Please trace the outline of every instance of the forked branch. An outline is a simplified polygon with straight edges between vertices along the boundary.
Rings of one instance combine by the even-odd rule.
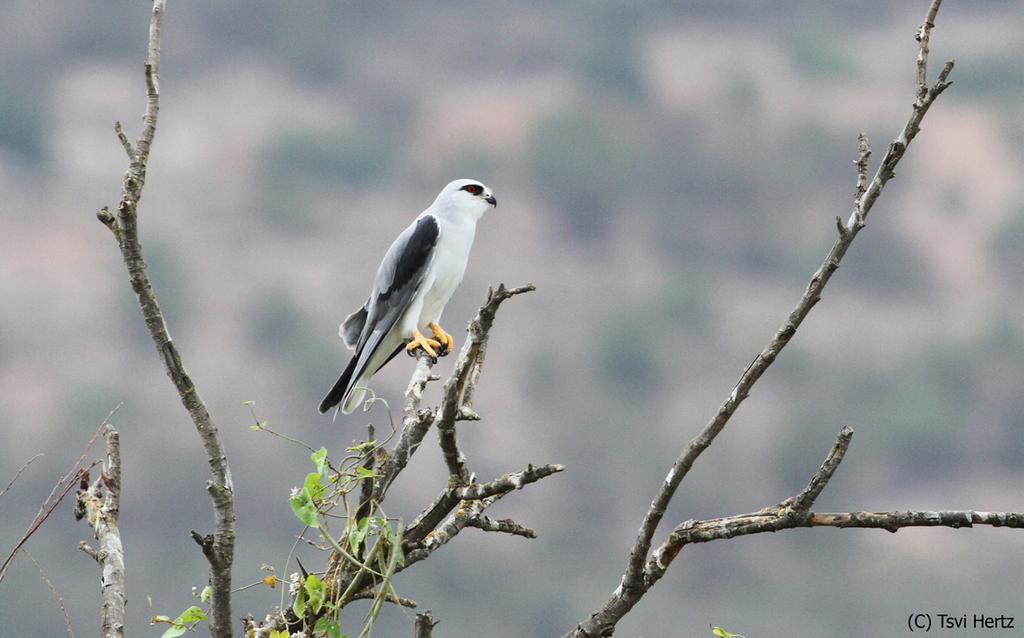
[[[566,636],[590,637],[611,635],[617,622],[637,603],[654,583],[645,567],[656,531],[673,496],[695,462],[721,432],[753,387],[793,337],[805,318],[820,299],[822,293],[853,241],[866,224],[867,216],[920,128],[920,123],[937,97],[952,83],[948,79],[954,64],[948,61],[932,87],[927,85],[927,62],[931,30],[942,0],[932,0],[918,37],[920,43],[917,61],[918,80],[912,112],[904,128],[889,146],[872,179],[867,180],[870,149],[864,135],[858,139],[857,193],[853,209],[846,222],[837,217],[838,236],[821,265],[813,275],[802,297],[768,343],[746,368],[730,393],[700,433],[690,441],[673,463],[641,524],[620,583],[603,606]]]

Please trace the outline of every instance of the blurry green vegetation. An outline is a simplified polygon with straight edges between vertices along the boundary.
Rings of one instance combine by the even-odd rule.
[[[746,111],[755,111],[761,102],[761,95],[759,85],[756,79],[748,73],[737,73],[732,76],[729,82],[726,92],[726,97],[731,106]]]
[[[586,54],[582,57],[581,76],[592,84],[597,89],[622,96],[637,97],[643,93],[644,85],[640,65],[638,39],[640,23],[644,16],[644,9],[639,3],[611,1],[592,2],[587,11],[588,19],[577,24],[588,32],[584,40],[587,45]]]
[[[958,95],[978,96],[1017,101],[1024,97],[1024,69],[1018,56],[1009,56],[1005,57],[967,58],[958,59],[955,74],[955,81]]]
[[[593,353],[597,358],[603,385],[609,389],[608,396],[617,396],[626,391],[638,394],[650,394],[659,388],[664,376],[661,369],[659,333],[649,328],[646,314],[625,304],[623,308],[614,308],[601,320],[596,337],[593,341]]]
[[[536,187],[552,201],[558,204],[557,211],[565,216],[565,222],[573,233],[584,238],[598,238],[606,232],[611,218],[620,211],[619,207],[626,198],[633,183],[636,161],[635,150],[615,135],[604,123],[580,113],[564,112],[543,119],[535,129],[531,145],[531,167]],[[637,215],[641,211],[630,211]]]
[[[347,353],[339,341],[333,342],[326,340],[324,330],[317,327],[295,302],[287,291],[279,288],[265,292],[249,310],[250,331],[248,338],[253,347],[265,353],[275,360],[283,362],[290,370],[289,374],[298,387],[317,388],[322,386],[325,392],[333,380],[325,378],[324,374],[340,373]]]
[[[366,127],[346,133],[309,130],[294,130],[283,134],[272,141],[264,150],[262,192],[263,201],[260,207],[265,217],[279,227],[304,230],[314,223],[314,201],[325,193],[337,190],[340,184],[351,188],[363,188],[391,173],[397,154],[397,140],[387,131]]]
[[[600,88],[613,91],[623,95],[635,97],[643,94],[644,84],[637,63],[637,55],[622,38],[615,37],[599,41],[599,45],[584,59],[583,76]]]
[[[459,148],[453,153],[453,157],[449,158],[447,165],[451,167],[451,175],[461,178],[468,178],[479,179],[485,182],[490,181],[489,176],[493,174],[500,162],[488,149],[478,145],[468,145]]]
[[[706,288],[696,284],[695,279],[680,276],[669,285],[662,285],[645,297],[639,297],[625,289],[607,290],[603,297],[607,301],[606,312],[597,323],[595,337],[591,342],[603,384],[626,391],[647,394],[659,389],[665,378],[664,370],[666,345],[664,341],[671,335],[677,336],[683,332],[689,335],[705,334],[708,324]]]
[[[191,318],[194,307],[194,300],[189,293],[189,277],[183,264],[183,258],[173,246],[155,237],[145,238],[144,254],[147,262],[150,279],[168,323],[173,325],[179,322],[186,322]],[[149,334],[145,329],[145,325],[138,321],[138,313],[137,300],[134,295],[128,294],[125,299],[130,308],[123,315],[130,321],[140,327],[140,331],[144,333],[147,347],[152,347]]]
[[[823,25],[816,25],[816,28],[799,30],[788,34],[783,39],[783,45],[796,69],[805,76],[815,79],[828,79],[841,80],[856,77],[857,65],[845,46],[847,41],[842,38],[836,27],[827,28]]]
[[[359,27],[360,16],[367,11],[357,4],[336,2],[329,0],[307,0],[300,4],[267,0],[257,0],[245,5],[226,3],[210,3],[197,10],[203,14],[201,23],[212,31],[210,37],[230,48],[243,48],[252,47],[261,51],[277,63],[287,65],[292,72],[318,82],[337,79],[352,56],[346,54],[351,42],[359,39],[356,31]]]
[[[45,157],[46,138],[45,123],[46,109],[40,107],[45,101],[18,88],[0,83],[0,150],[8,152],[19,158],[26,163],[39,164]]]
[[[190,296],[188,283],[189,277],[175,248],[158,237],[143,236],[143,253],[148,265],[148,274],[162,311],[169,326],[182,326],[191,319],[196,308],[195,299]],[[128,286],[119,291],[119,309],[115,316],[124,328],[124,333],[129,336],[137,348],[151,356],[153,345],[152,338],[145,324],[141,319],[137,299]]]
[[[123,402],[126,407],[134,411],[138,409],[138,396],[134,388],[130,384],[114,385],[119,379],[110,384],[105,380],[94,378],[76,380],[60,394],[65,421],[73,426],[73,430],[78,433],[89,433],[74,442],[76,445],[83,444],[91,433],[97,429],[104,418],[116,407]]]
[[[386,131],[361,128],[355,131],[344,133],[308,130],[298,130],[286,133],[273,141],[265,151],[265,161],[270,179],[310,179],[328,184],[339,181],[351,186],[363,186],[386,174],[395,160],[396,150],[396,140]]]
[[[939,342],[930,347],[918,357],[908,362],[895,381],[881,388],[876,396],[868,398],[877,406],[880,413],[890,415],[887,426],[881,430],[887,435],[886,445],[919,476],[930,468],[946,468],[957,465],[961,442],[969,433],[971,425],[967,419],[969,407],[976,402],[975,376],[969,364],[973,348],[965,344]]]
[[[1016,209],[997,230],[993,236],[991,242],[993,251],[1000,267],[1013,275],[1019,281],[1024,275],[1024,204],[1020,204]]]
[[[910,244],[900,231],[879,217],[874,224],[869,223],[870,238],[866,237],[865,241],[856,243],[850,248],[850,261],[844,261],[843,270],[861,287],[868,290],[910,296],[925,297],[931,292],[934,282],[927,264],[916,248]],[[827,222],[823,214],[822,224]]]
[[[764,169],[771,175],[810,184],[816,189],[829,188],[843,195],[850,195],[841,203],[852,202],[853,182],[856,175],[850,164],[856,155],[857,143],[856,137],[814,121],[805,121],[776,142],[779,148],[784,148],[785,152],[780,157],[781,161],[765,165]]]

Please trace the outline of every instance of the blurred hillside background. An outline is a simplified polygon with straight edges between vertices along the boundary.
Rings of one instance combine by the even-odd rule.
[[[476,405],[485,420],[461,428],[462,446],[482,479],[532,463],[562,462],[569,470],[503,501],[495,512],[539,529],[536,542],[470,531],[399,579],[398,591],[434,611],[443,637],[561,635],[615,589],[638,524],[676,452],[703,425],[800,295],[851,207],[857,132],[868,133],[878,157],[909,116],[914,89],[915,32],[928,2],[656,2],[259,2],[169,3],[164,35],[161,116],[140,216],[143,241],[170,328],[221,429],[235,472],[239,526],[236,583],[256,581],[261,561],[281,567],[298,526],[286,498],[308,469],[306,452],[250,429],[249,399],[272,428],[338,452],[386,414],[320,417],[315,406],[347,360],[336,325],[363,301],[383,250],[450,178],[479,177],[494,189],[501,206],[480,224],[470,269],[443,322],[457,337],[492,283],[536,283],[539,292],[508,302],[498,318]],[[753,511],[799,491],[845,423],[857,429],[851,453],[817,505],[820,510],[952,509],[1021,510],[1024,475],[1024,303],[1019,292],[1024,271],[1024,2],[976,1],[944,5],[933,40],[933,72],[956,56],[955,85],[939,100],[822,302],[679,492],[665,522]],[[206,580],[205,561],[187,533],[212,527],[200,444],[152,349],[114,243],[93,213],[117,199],[126,160],[111,128],[120,119],[134,138],[144,106],[143,62],[150,4],[141,0],[67,3],[7,0],[0,34],[0,481],[38,451],[45,453],[0,502],[0,549],[13,546],[53,484],[113,405],[126,462],[122,523],[129,573],[129,632],[156,636],[149,615],[180,612]],[[701,636],[712,623],[754,636],[902,636],[909,612],[1024,614],[1018,586],[1024,563],[1024,535],[1009,530],[799,531],[691,547],[618,629],[622,636]],[[28,545],[62,592],[79,636],[95,631],[99,594],[97,566],[75,547],[90,532],[64,505]],[[64,636],[62,616],[30,562],[22,556],[0,590],[3,636]],[[445,484],[444,466],[431,436],[395,490],[388,513],[411,517]],[[396,406],[413,365],[403,356],[381,373],[376,389]],[[254,587],[236,597],[235,615],[268,610],[279,592]],[[409,616],[387,608],[377,636],[412,635]]]

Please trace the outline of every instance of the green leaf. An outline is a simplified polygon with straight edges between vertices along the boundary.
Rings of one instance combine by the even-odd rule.
[[[297,618],[304,618],[305,614],[307,597],[305,589],[299,588],[292,606],[292,610]]]
[[[208,585],[201,591],[199,598],[203,602],[210,602],[212,595],[212,587]]]
[[[720,638],[745,638],[738,634],[733,633],[726,630],[721,627],[715,626],[711,627],[712,634]]]
[[[316,468],[317,472],[322,476],[325,472],[327,457],[327,449],[322,446],[319,450],[311,454],[310,458]]]
[[[356,476],[358,479],[362,479],[379,476],[378,474],[372,470],[368,468],[361,466],[356,466],[355,471]]]
[[[319,528],[319,521],[317,511],[307,491],[305,489],[297,495],[289,499],[290,505],[295,516],[306,525],[312,528]]]
[[[369,529],[370,517],[363,517],[358,523],[349,533],[349,543],[353,552],[358,552],[360,547],[364,541]]]
[[[320,499],[323,496],[324,488],[321,482],[322,475],[319,473],[309,473],[306,477],[302,488],[307,492],[312,500]]]
[[[405,563],[405,558],[403,549],[402,548],[401,539],[396,527],[387,526],[389,542],[392,546],[392,551],[397,552],[396,562],[398,567],[404,567]]]
[[[323,616],[317,621],[313,631],[314,634],[321,634],[329,638],[342,638],[342,636],[339,623],[328,616]]]
[[[270,633],[269,638],[290,638],[290,633],[286,630],[272,630]]]
[[[160,638],[176,638],[184,634],[187,630],[186,626],[178,625],[173,625],[165,631]]]
[[[186,624],[207,619],[207,617],[198,606],[191,606],[183,612],[174,622],[178,624]]]
[[[326,596],[326,587],[320,578],[315,574],[309,574],[306,579],[304,587],[309,597],[309,605],[314,614],[318,613],[322,607]]]
[[[357,444],[357,445],[346,448],[346,451],[353,452],[360,452],[376,445],[376,440],[372,440]]]

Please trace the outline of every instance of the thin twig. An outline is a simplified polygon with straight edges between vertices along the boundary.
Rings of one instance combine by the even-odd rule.
[[[416,608],[418,603],[414,600],[397,596],[392,593],[388,593],[383,597],[384,602],[390,603],[400,607],[409,608]],[[351,595],[347,600],[350,601],[374,599],[378,597],[378,592],[372,589],[368,588]]]
[[[429,410],[421,410],[422,396],[427,384],[431,379],[432,358],[425,353],[418,357],[416,366],[405,394],[405,401],[403,413],[403,427],[398,441],[389,456],[389,462],[380,481],[378,481],[374,500],[381,502],[391,484],[405,467],[422,442],[433,421],[433,413]]]
[[[647,571],[655,578],[660,577],[676,555],[685,545],[726,539],[753,534],[775,532],[787,529],[806,527],[860,528],[882,529],[891,532],[907,527],[931,527],[942,526],[956,529],[978,525],[997,527],[1024,528],[1024,513],[1010,512],[950,511],[865,512],[819,513],[780,512],[776,508],[763,511],[710,520],[688,521],[676,527],[665,542],[653,555],[647,566]]]
[[[927,65],[930,48],[930,36],[931,32],[934,27],[934,21],[941,4],[942,0],[932,0],[924,21],[918,31],[916,38],[919,43],[919,50],[917,60],[917,70],[918,100],[923,102],[928,92]]]
[[[33,521],[0,566],[0,582],[2,582],[17,553],[46,520],[75,485],[88,480],[88,473],[95,463],[84,469],[81,466],[98,437],[108,423],[112,415],[120,408],[120,404],[111,410],[90,438],[82,452],[74,464],[54,485],[47,497],[41,505]]]
[[[467,527],[473,527],[483,530],[481,531],[504,533],[532,539],[537,538],[537,532],[531,528],[522,525],[510,519],[505,519],[495,520],[481,514],[467,522]]]
[[[0,490],[0,497],[3,497],[13,486],[23,472],[35,461],[45,455],[42,453],[37,453],[37,454],[24,463],[17,471],[13,477],[3,490]]]
[[[129,161],[133,161],[135,157],[135,151],[124,130],[120,121],[116,121],[114,126],[115,132],[125,151],[128,157]]]
[[[555,464],[537,467],[529,466],[525,471],[507,474],[485,484],[474,484],[459,487],[451,486],[445,489],[426,510],[420,513],[406,531],[405,540],[409,543],[416,543],[431,533],[460,502],[486,499],[496,496],[501,496],[564,470],[564,466]]]
[[[564,471],[565,466],[557,464],[549,464],[543,466],[535,467],[531,465],[525,470],[518,472],[506,474],[492,481],[482,484],[476,484],[454,489],[455,496],[461,500],[471,500],[485,498],[499,494],[503,494],[518,489],[556,473]]]
[[[36,568],[41,578],[50,590],[52,596],[57,603],[64,617],[66,632],[69,638],[76,638],[72,628],[71,619],[67,608],[61,595],[43,568],[35,558],[27,549],[23,551]]]
[[[841,430],[829,454],[819,469],[802,492],[791,500],[791,508],[800,512],[808,511],[827,484],[843,459],[852,439],[853,429],[845,425]],[[783,505],[790,505],[784,501]]]

